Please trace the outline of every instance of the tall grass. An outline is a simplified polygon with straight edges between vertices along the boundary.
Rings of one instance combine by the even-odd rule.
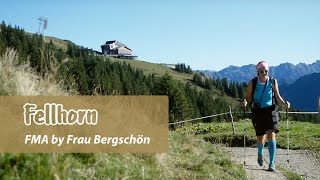
[[[54,95],[68,95],[68,93],[62,90],[61,86],[56,82],[52,82],[49,75],[45,76],[44,78],[39,76],[33,70],[27,62],[23,64],[19,62],[19,58],[17,52],[12,49],[7,49],[5,53],[0,57],[0,95],[30,95],[34,96],[39,95],[43,95],[47,96]]]

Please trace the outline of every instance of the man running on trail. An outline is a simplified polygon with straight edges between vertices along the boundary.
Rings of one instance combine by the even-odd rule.
[[[248,101],[252,106],[252,122],[255,129],[257,140],[258,153],[258,157],[257,161],[260,166],[263,166],[263,152],[266,134],[268,141],[268,149],[270,158],[270,162],[268,171],[276,172],[275,166],[276,144],[276,133],[279,133],[278,120],[277,103],[283,104],[286,108],[290,108],[290,103],[283,100],[279,93],[278,84],[276,80],[268,76],[269,67],[267,62],[262,61],[257,64],[256,69],[258,77],[254,78],[250,81],[248,86],[247,91],[246,99],[241,103],[242,107],[246,107]]]

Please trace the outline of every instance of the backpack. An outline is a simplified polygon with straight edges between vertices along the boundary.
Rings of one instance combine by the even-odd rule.
[[[271,77],[270,77],[272,88],[272,105],[278,105],[278,104],[275,97],[274,91],[275,79]],[[258,77],[254,77],[252,80],[252,98],[253,98],[255,91],[258,79]],[[253,102],[253,100],[251,100],[251,105]]]

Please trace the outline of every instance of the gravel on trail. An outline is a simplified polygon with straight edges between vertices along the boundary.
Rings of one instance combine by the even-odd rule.
[[[278,147],[276,158],[276,167],[280,165],[281,167],[286,169],[299,175],[304,179],[320,179],[320,159],[316,158],[315,154],[307,150],[289,150],[289,157],[286,149],[279,149]],[[278,168],[276,172],[271,172],[267,171],[269,162],[269,155],[267,147],[264,150],[264,166],[259,166],[257,162],[257,148],[231,147],[226,147],[226,150],[232,154],[232,159],[239,163],[244,164],[244,156],[245,158],[245,166],[249,179],[260,179],[264,180],[264,179],[268,180],[273,179],[287,179],[283,174]],[[245,156],[243,155],[245,151]],[[289,164],[288,160],[289,158]]]

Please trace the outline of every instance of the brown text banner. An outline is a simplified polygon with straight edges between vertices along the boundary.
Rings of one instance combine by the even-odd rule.
[[[168,96],[0,96],[0,152],[18,152],[22,153],[31,152],[37,153],[64,152],[154,152],[156,153],[167,152],[168,148],[168,127],[162,125],[168,123]]]

